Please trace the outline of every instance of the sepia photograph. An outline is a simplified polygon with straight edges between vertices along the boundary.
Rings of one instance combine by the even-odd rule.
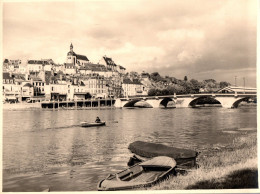
[[[257,146],[257,21],[259,2],[255,0],[111,0],[55,0],[38,0],[9,1],[5,0],[1,2],[2,16],[2,50],[1,54],[2,66],[2,192],[81,192],[116,191],[154,193],[204,193],[220,192],[259,193]]]

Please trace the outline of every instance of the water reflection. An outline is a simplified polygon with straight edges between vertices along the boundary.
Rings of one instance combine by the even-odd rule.
[[[222,109],[224,108],[201,108],[191,109],[187,108],[173,109],[138,109],[81,110],[45,111],[33,110],[35,111],[4,111],[3,128],[3,167],[4,191],[38,191],[47,186],[58,191],[77,191],[96,190],[96,185],[99,179],[104,178],[108,173],[122,170],[126,165],[131,154],[128,150],[128,145],[134,141],[138,140],[162,143],[168,145],[183,148],[191,148],[195,149],[206,144],[214,144],[228,141],[233,137],[231,133],[222,133],[223,131],[236,130],[240,128],[256,128],[256,108]],[[97,115],[103,120],[107,121],[107,125],[103,127],[83,128],[78,125],[82,121],[94,121]]]

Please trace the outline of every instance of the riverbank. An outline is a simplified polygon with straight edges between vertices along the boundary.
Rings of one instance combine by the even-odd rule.
[[[12,103],[14,104],[4,103],[6,104],[2,104],[3,111],[4,110],[20,110],[35,109],[40,109],[41,107],[41,103]]]
[[[258,180],[257,153],[257,134],[256,129],[246,128],[239,131],[239,137],[237,137],[231,142],[225,145],[215,145],[211,147],[200,148],[200,153],[198,157],[198,163],[200,166],[200,168],[192,170],[185,175],[177,175],[177,177],[171,177],[155,186],[148,189],[157,190],[179,190],[202,189],[241,189],[258,188]]]

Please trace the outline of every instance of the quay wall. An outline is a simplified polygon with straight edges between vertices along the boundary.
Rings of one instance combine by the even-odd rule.
[[[101,107],[110,107],[114,106],[115,102],[115,100],[113,99],[97,99],[95,100],[89,100],[71,101],[45,101],[41,103],[41,108],[45,108],[49,109],[50,108],[54,109],[61,108],[66,108],[70,109],[75,108],[75,109],[80,108],[88,108]]]

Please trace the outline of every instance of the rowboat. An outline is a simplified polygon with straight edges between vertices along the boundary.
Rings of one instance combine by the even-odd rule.
[[[156,156],[167,156],[173,158],[174,158],[177,163],[177,166],[188,168],[197,167],[196,160],[197,155],[198,157],[198,152],[192,150],[173,147],[168,146],[161,144],[140,141],[136,141],[132,143],[131,143],[128,148],[134,155],[135,156],[131,157],[128,163],[128,166],[131,166],[139,162],[142,162]]]
[[[151,159],[141,163],[139,163],[122,171],[115,174],[110,174],[107,178],[100,181],[97,186],[98,190],[103,191],[125,190],[130,189],[150,186],[165,178],[172,173],[174,173],[174,169],[176,165],[176,161],[172,158],[164,156],[158,156],[160,157],[155,157]]]
[[[99,123],[93,122],[92,123],[86,122],[81,122],[80,125],[81,123],[81,127],[90,127],[101,126],[105,125],[106,122],[97,122]]]

